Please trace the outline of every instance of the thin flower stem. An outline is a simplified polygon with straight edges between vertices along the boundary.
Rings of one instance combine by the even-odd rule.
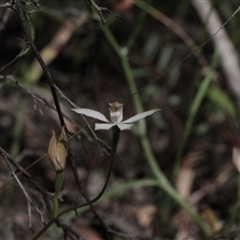
[[[144,24],[145,18],[146,20],[147,12],[145,11],[141,11],[138,17],[138,20],[136,24],[138,24],[134,27],[133,31],[126,44],[126,48],[127,47],[129,51],[133,46],[139,33],[140,33],[142,28]]]
[[[62,188],[63,183],[64,175],[62,171],[57,171],[56,174],[55,187],[55,191],[53,199],[53,218],[57,216],[58,214],[58,199],[60,192]]]
[[[131,71],[129,71],[130,67],[130,65],[127,56],[128,49],[126,48],[121,48],[117,41],[116,40],[107,26],[101,26],[102,30],[121,60],[122,66],[123,66],[125,75],[128,82],[131,93],[136,93],[137,91],[137,87],[132,75]],[[142,107],[140,99],[139,94],[135,94],[133,97],[133,99],[136,109],[137,113],[139,113],[143,112],[143,107]],[[145,135],[146,133],[146,129],[145,120],[143,119],[138,122],[139,130],[140,130],[139,135]]]
[[[105,24],[104,26],[100,25],[101,28],[104,33],[107,37],[112,46],[116,52],[119,56],[120,58],[121,54],[121,48],[116,40],[112,34],[109,30],[109,29]]]
[[[128,58],[126,54],[122,54],[121,57],[121,61],[124,71],[130,90],[131,94],[137,92],[137,87],[132,74]],[[146,127],[146,123],[145,119],[141,119],[138,123],[138,136],[145,136],[147,132]],[[139,94],[137,94],[133,96],[133,99],[137,114],[138,113],[140,113],[144,111],[141,102]]]
[[[40,238],[47,230],[47,229],[51,227],[53,223],[57,221],[61,216],[68,212],[72,210],[76,210],[76,209],[84,207],[94,203],[99,200],[104,193],[106,189],[109,182],[113,167],[115,160],[117,146],[120,134],[120,130],[116,125],[113,129],[112,151],[111,156],[111,161],[108,172],[106,180],[104,185],[102,189],[98,195],[93,199],[84,204],[79,204],[71,207],[64,210],[58,214],[57,215],[53,214],[53,216],[47,224],[32,238],[32,240],[36,240]]]

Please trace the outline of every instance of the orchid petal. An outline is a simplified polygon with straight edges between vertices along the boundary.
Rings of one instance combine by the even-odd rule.
[[[103,114],[97,111],[89,109],[83,108],[79,108],[75,109],[70,109],[73,111],[79,114],[82,114],[86,116],[91,117],[98,120],[105,122],[110,122]]]
[[[118,123],[117,125],[121,131],[124,130],[128,130],[134,125],[132,124],[128,124]]]
[[[122,123],[132,123],[144,118],[162,109],[152,109],[154,110],[145,111],[147,112],[140,113],[126,120],[121,122]]]
[[[101,123],[103,124],[96,123],[95,126],[95,130],[94,128],[95,132],[97,130],[108,130],[117,124],[113,123],[111,124],[105,123]]]

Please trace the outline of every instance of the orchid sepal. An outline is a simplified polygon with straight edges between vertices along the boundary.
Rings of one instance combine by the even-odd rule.
[[[134,124],[128,124],[118,123],[117,125],[121,131],[126,130],[130,130],[133,125]]]
[[[85,108],[79,108],[75,109],[70,109],[73,111],[79,114],[82,114],[104,122],[107,122],[108,124],[109,121],[103,114],[97,111]]]
[[[154,113],[161,110],[162,109],[153,109],[151,110],[134,115],[136,116],[130,117],[130,118],[126,120],[121,122],[122,123],[124,124],[129,123],[133,123],[146,117],[153,114]]]
[[[94,130],[96,131],[99,130],[108,130],[114,126],[116,126],[116,124],[114,123],[96,123],[95,126]]]

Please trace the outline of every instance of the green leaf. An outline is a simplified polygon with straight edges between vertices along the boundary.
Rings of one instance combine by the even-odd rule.
[[[210,88],[209,87],[207,94],[207,96],[210,100],[221,108],[225,110],[229,115],[235,118],[237,113],[236,110],[235,106],[233,102],[222,90],[215,86],[214,86]]]

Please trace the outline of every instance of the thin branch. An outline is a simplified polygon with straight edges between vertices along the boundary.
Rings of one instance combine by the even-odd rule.
[[[31,206],[39,213],[41,220],[41,221],[44,225],[45,223],[42,211],[36,206],[33,204],[32,200],[28,194],[15,173],[11,168],[9,159],[7,155],[5,154],[1,154],[4,159],[5,160],[9,170],[11,174],[14,178],[18,184],[19,186],[22,190],[25,197],[27,201],[28,206],[29,224],[29,228],[33,233],[32,225],[32,221]]]
[[[0,69],[0,72],[4,70],[5,69],[10,66],[17,61],[20,57],[18,54],[17,56],[5,65]]]
[[[49,71],[40,54],[33,40],[32,39],[31,35],[26,23],[26,17],[21,5],[20,0],[16,0],[17,5],[17,9],[19,13],[21,26],[22,26],[23,32],[26,39],[25,39],[28,45],[30,45],[34,53],[40,64],[47,79],[52,95],[56,108],[59,118],[61,126],[64,126],[65,124],[61,109],[57,96],[55,88],[55,84],[53,79]]]
[[[42,195],[48,212],[48,216],[51,217],[51,211],[52,213],[50,202],[48,198],[48,193],[46,189],[42,187],[36,182],[35,182],[30,174],[22,167],[13,159],[10,156],[4,149],[0,147],[0,154],[3,158],[8,160],[13,166],[27,178]]]
[[[111,11],[106,7],[100,7],[99,4],[98,6],[94,0],[89,0],[87,1],[91,4],[89,5],[93,5],[97,11],[99,15],[103,25],[105,25],[106,21],[104,17],[102,12],[104,11],[109,13],[125,21],[125,19],[124,19],[119,15],[116,14]]]
[[[5,160],[11,175],[12,175],[22,190],[25,197],[27,201],[28,208],[29,224],[29,228],[33,233],[32,225],[32,221],[31,206],[32,203],[31,200],[23,186],[14,172],[11,168],[9,162],[7,158],[4,158],[4,160]],[[41,217],[42,219],[42,214]]]
[[[68,226],[60,221],[59,219],[57,222],[56,220],[56,225],[59,227],[61,227],[64,233],[64,239],[67,239],[68,235],[71,234],[76,238],[79,239],[79,236],[77,232],[76,232]],[[71,238],[71,236],[68,237],[72,239],[74,238]]]
[[[58,92],[61,97],[62,98],[66,100],[71,106],[75,108],[80,108],[75,104],[67,97],[66,97],[65,93],[64,95],[63,93],[55,84],[55,88]],[[87,122],[85,117],[81,114],[80,114],[83,120],[87,126],[94,137],[98,142],[99,140],[97,136],[93,130],[88,122]]]

